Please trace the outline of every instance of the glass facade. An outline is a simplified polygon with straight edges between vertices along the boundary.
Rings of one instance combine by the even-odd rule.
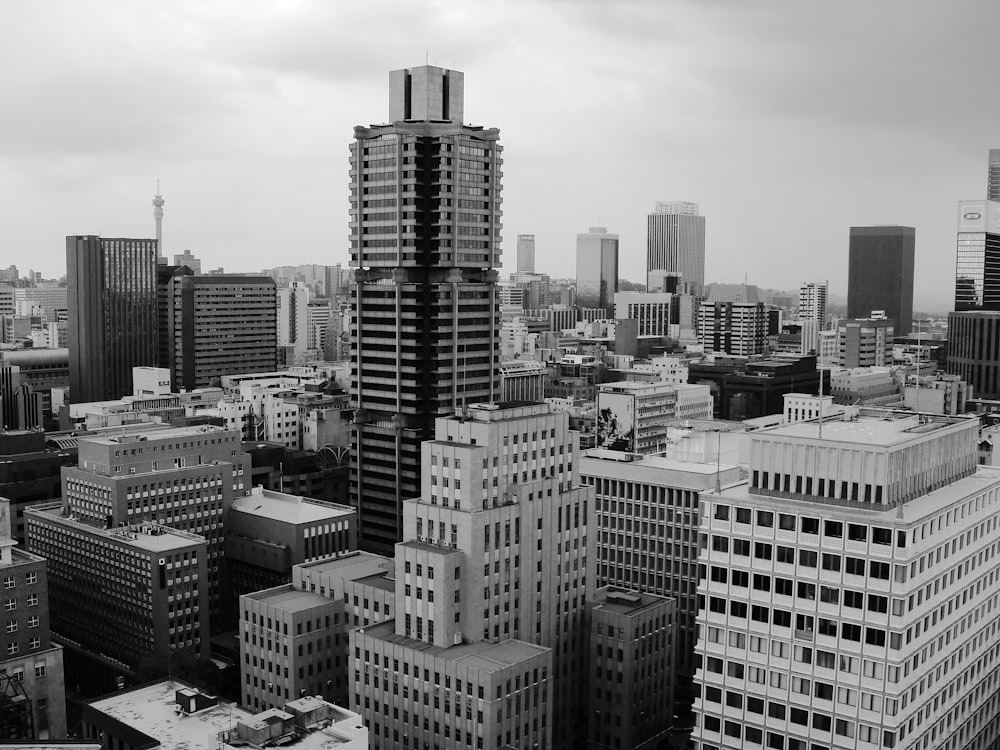
[[[1000,236],[983,232],[959,232],[957,241],[955,299],[955,311],[978,310],[1000,310]]]

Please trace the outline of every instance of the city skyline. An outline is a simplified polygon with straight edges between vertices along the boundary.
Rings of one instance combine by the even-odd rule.
[[[61,237],[82,232],[134,237],[154,236],[150,203],[158,180],[165,200],[164,256],[190,249],[210,266],[238,272],[268,267],[278,251],[306,263],[347,263],[348,241],[345,143],[359,111],[388,119],[381,72],[426,61],[461,70],[478,82],[467,103],[478,121],[494,123],[508,134],[513,157],[507,161],[502,274],[515,270],[517,233],[535,234],[539,272],[554,275],[570,264],[579,227],[605,224],[621,235],[621,277],[638,281],[644,276],[645,214],[655,201],[694,200],[711,220],[706,242],[706,281],[735,282],[747,274],[760,286],[794,289],[807,277],[829,278],[833,297],[846,291],[849,226],[899,223],[917,228],[915,307],[935,312],[951,309],[950,294],[934,282],[954,273],[952,222],[957,200],[983,195],[989,149],[997,144],[988,128],[1000,112],[1000,103],[976,95],[966,70],[990,63],[986,33],[999,9],[973,2],[962,15],[942,6],[840,4],[835,11],[758,2],[751,10],[724,4],[663,3],[569,4],[522,2],[495,7],[491,39],[468,33],[479,15],[453,2],[427,6],[394,2],[381,53],[366,43],[364,11],[305,2],[269,10],[190,6],[13,4],[8,11],[12,41],[0,55],[20,74],[0,83],[6,101],[32,100],[9,114],[0,191],[13,210],[1,237],[9,255],[52,276],[62,275]],[[625,122],[633,123],[630,145],[614,152],[601,148]],[[580,123],[554,141],[545,122]],[[570,55],[599,41],[602,53],[583,62]],[[156,38],[148,46],[111,43],[129,36]],[[961,42],[964,54],[925,55]],[[547,85],[537,72],[549,70],[560,85]],[[844,43],[852,47],[851,65],[842,65]],[[73,119],[54,116],[55,108],[75,110]],[[553,26],[561,28],[559,44],[550,43]],[[960,109],[968,114],[959,121],[945,114]]]

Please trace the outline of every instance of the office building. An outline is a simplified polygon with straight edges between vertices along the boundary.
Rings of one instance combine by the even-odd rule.
[[[268,490],[258,486],[250,489],[248,494],[234,498],[230,509],[225,536],[225,556],[235,597],[291,582],[293,565],[350,554],[356,550],[356,512],[350,507],[315,499]]]
[[[676,650],[671,677],[679,706],[690,707],[693,699],[692,681],[695,671],[696,618],[697,614],[699,492],[710,489],[718,484],[728,486],[741,481],[740,467],[714,460],[709,463],[698,463],[598,449],[585,451],[579,459],[581,481],[595,489],[595,586],[613,586],[676,600]],[[711,447],[717,454],[716,436],[706,435]]]
[[[654,336],[662,337],[671,335],[671,325],[680,323],[674,310],[676,306],[675,295],[667,293],[627,292],[619,292],[614,295],[614,316],[615,320],[630,319],[638,321],[638,337]]]
[[[10,503],[3,499],[0,503],[0,574],[3,580],[4,617],[5,629],[0,639],[0,735],[4,740],[23,739],[47,740],[66,737],[66,709],[63,654],[63,648],[51,641],[49,611],[47,564],[44,558],[17,548],[17,541],[12,537]]]
[[[270,372],[276,369],[276,348],[278,344],[276,287],[272,279],[261,276],[227,275],[172,275],[164,286],[168,307],[167,313],[168,360],[161,365],[169,368],[175,390],[180,391],[218,385],[222,376],[237,373]]]
[[[799,318],[802,323],[802,342],[801,353],[808,354],[819,354],[819,333],[825,329],[826,323],[827,282],[806,282],[800,287],[799,300]]]
[[[548,375],[548,368],[541,362],[533,360],[510,360],[500,363],[501,394],[500,398],[502,402],[520,401],[531,402],[540,402],[544,400],[545,386]]]
[[[808,355],[783,355],[754,361],[738,359],[719,359],[713,362],[688,363],[689,383],[709,385],[715,409],[715,418],[725,420],[746,420],[784,412],[784,394],[797,393],[819,394],[821,376],[825,379],[824,392],[829,393],[829,371],[817,371],[816,357]]]
[[[1000,149],[990,149],[989,154],[988,170],[987,191],[986,198],[991,201],[1000,201]]]
[[[709,385],[677,384],[658,382],[623,381],[603,384],[598,387],[596,405],[596,427],[598,447],[634,453],[649,454],[661,451],[667,438],[667,422],[679,419],[711,419],[713,414],[713,399]]]
[[[970,384],[977,398],[1000,400],[1000,310],[949,312],[947,371],[959,377]]]
[[[40,316],[49,322],[66,321],[68,313],[68,294],[67,287],[49,283],[43,286],[38,286],[17,288],[13,289],[14,314],[20,316]]]
[[[697,332],[698,342],[704,347],[706,352],[722,353],[742,357],[747,357],[763,353],[766,347],[768,331],[768,320],[767,311],[763,303],[741,302],[725,302],[711,303],[705,302],[699,306],[697,314]]]
[[[960,312],[975,310],[1000,310],[1000,201],[960,201],[958,205],[955,298],[954,310]]]
[[[535,236],[532,234],[521,234],[517,236],[517,262],[516,267],[518,273],[535,274]]]
[[[996,581],[1000,566],[991,529],[1000,522],[1000,470],[977,466],[978,420],[863,408],[848,411],[837,421],[791,424],[750,434],[750,482],[701,495],[701,569],[698,655],[701,661],[694,741],[697,749],[767,747],[992,748],[1000,741],[995,698],[1000,680],[994,634],[1000,626]]]
[[[501,150],[498,130],[464,125],[464,75],[460,72],[424,66],[390,72],[390,124],[355,128],[351,152],[351,265],[357,269],[352,306],[351,395],[356,412],[353,434],[351,493],[359,514],[360,543],[365,550],[388,554],[401,538],[402,501],[419,494],[420,443],[433,435],[434,419],[470,403],[493,400],[498,394],[499,323],[495,269],[500,259],[501,204]]]
[[[855,319],[870,318],[875,310],[884,310],[886,317],[893,321],[896,336],[908,335],[912,329],[912,311],[914,268],[915,228],[901,226],[850,227],[847,317]]]
[[[604,750],[608,748],[649,748],[665,741],[673,724],[673,678],[676,640],[676,600],[616,587],[607,587],[596,590],[590,613],[590,641],[591,687],[588,706],[589,713],[587,749]]]
[[[647,216],[647,288],[653,288],[652,273],[659,271],[680,274],[680,281],[687,286],[687,293],[700,294],[705,284],[705,218],[699,214],[699,204],[687,202],[657,202],[653,213]]]
[[[131,376],[133,366],[156,366],[158,357],[157,302],[157,245],[154,239],[111,239],[92,236],[67,236],[67,281],[69,317],[69,364],[70,398],[77,403],[118,398],[132,392]]]
[[[211,616],[213,632],[223,630],[223,624],[233,619],[235,600],[229,595],[225,579],[224,544],[225,523],[234,498],[242,496],[249,490],[250,457],[241,451],[241,439],[238,431],[207,425],[189,427],[172,427],[122,434],[88,436],[79,438],[79,466],[63,468],[63,500],[66,514],[98,528],[106,528],[152,522],[197,535],[206,542],[208,551],[206,585],[207,605],[204,609],[206,624]]]
[[[70,512],[60,502],[32,506],[25,512],[29,550],[48,559],[52,628],[67,648],[67,680],[83,694],[96,695],[112,690],[120,675],[133,677],[135,668],[146,658],[166,661],[172,650],[187,649],[200,658],[208,658],[209,615],[208,550],[204,537],[149,522],[112,525]],[[76,666],[71,668],[71,655]]]
[[[193,255],[189,249],[185,249],[184,254],[175,254],[173,257],[173,266],[186,266],[191,269],[194,275],[201,275],[202,269],[201,260]]]
[[[86,739],[99,742],[102,747],[115,749],[140,748],[144,750],[190,750],[194,748],[210,748],[214,750],[259,749],[291,745],[298,750],[368,750],[368,733],[358,714],[310,695],[279,701],[273,709],[253,713],[204,693],[193,686],[174,677],[86,701],[81,707],[81,734]]]
[[[895,371],[889,367],[858,367],[856,368],[830,368],[829,373],[829,393],[833,398],[834,403],[843,406],[861,405],[868,406],[901,406],[904,402],[904,376],[902,371]]]
[[[593,581],[588,526],[594,491],[578,485],[576,434],[568,429],[568,416],[551,413],[547,405],[476,404],[462,416],[438,418],[435,439],[423,444],[422,496],[404,503],[404,541],[396,546],[396,619],[350,632],[357,693],[353,702],[373,731],[373,749],[454,742],[489,749],[505,747],[573,748],[585,746],[587,721],[581,719],[587,696],[586,652],[588,644],[585,602],[591,599]],[[435,690],[444,712],[420,701]],[[373,707],[389,704],[391,715]]]
[[[841,366],[849,368],[891,366],[893,362],[892,352],[894,332],[894,324],[892,320],[872,318],[839,320],[837,324],[838,352],[838,361]]]
[[[608,232],[606,227],[590,227],[588,232],[577,234],[576,249],[577,253],[576,274],[576,298],[578,307],[595,308],[602,310],[605,317],[610,317],[613,313],[613,305],[614,297],[618,290],[619,236]]]

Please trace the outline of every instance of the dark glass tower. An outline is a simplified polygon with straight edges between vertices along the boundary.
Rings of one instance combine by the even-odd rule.
[[[158,358],[157,301],[157,241],[153,239],[111,239],[94,236],[67,236],[67,278],[70,396],[73,403],[116,399],[132,393],[132,368],[138,366],[156,366]]]
[[[390,124],[356,128],[351,149],[351,265],[357,269],[352,302],[352,399],[356,410],[353,428],[351,491],[358,513],[361,548],[379,554],[392,554],[394,544],[401,540],[402,500],[420,495],[420,443],[433,438],[434,420],[472,403],[492,401],[498,393],[499,314],[496,286],[501,223],[499,130],[463,125],[463,73],[430,66],[390,72]]]
[[[955,311],[981,310],[1000,310],[1000,202],[989,201],[961,201],[959,205],[956,264]]]
[[[893,320],[895,335],[900,336],[909,334],[912,328],[912,311],[915,243],[915,228],[902,226],[873,226],[850,228],[847,317],[853,319],[870,319],[873,310],[884,310],[887,318]]]

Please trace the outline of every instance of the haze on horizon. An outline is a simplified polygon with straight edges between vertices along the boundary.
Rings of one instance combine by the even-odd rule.
[[[915,310],[944,313],[953,302],[957,200],[984,197],[988,148],[999,147],[1000,100],[986,88],[998,54],[992,38],[1000,5],[982,0],[948,4],[919,0],[827,3],[705,1],[491,0],[480,2],[392,0],[373,6],[308,0],[255,2],[11,0],[3,5],[0,32],[0,98],[5,137],[0,142],[0,262],[53,277],[65,273],[65,234],[152,237],[152,196],[159,178],[165,199],[164,248],[168,257],[190,248],[208,268],[249,271],[282,264],[348,264],[348,149],[354,126],[386,120],[388,70],[431,63],[465,72],[467,122],[500,129],[504,152],[504,274],[514,270],[516,234],[536,235],[538,270],[559,277],[573,276],[576,234],[598,224],[621,236],[621,277],[642,282],[645,270],[645,218],[657,201],[696,201],[707,218],[706,280],[794,290],[805,280],[829,280],[833,296],[846,296],[848,231],[851,225],[900,224],[917,227]]]

